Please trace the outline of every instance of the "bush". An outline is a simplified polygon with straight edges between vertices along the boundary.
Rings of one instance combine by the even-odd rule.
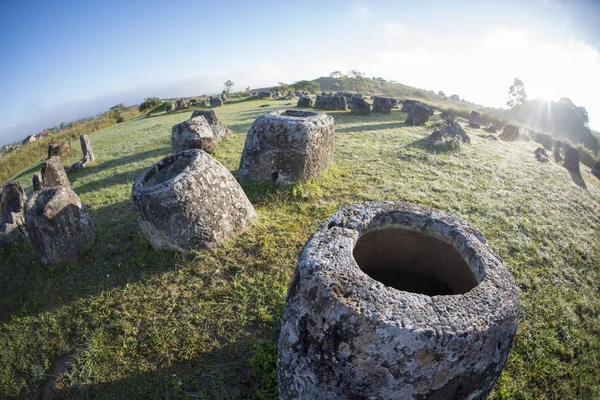
[[[531,139],[536,142],[540,144],[547,150],[551,150],[553,149],[555,140],[554,139],[551,135],[545,133],[537,132],[531,132],[530,135]]]
[[[575,148],[579,151],[579,156],[580,162],[590,168],[592,168],[594,164],[598,161],[600,161],[600,157],[596,157],[592,151],[582,144],[580,143],[571,146]]]

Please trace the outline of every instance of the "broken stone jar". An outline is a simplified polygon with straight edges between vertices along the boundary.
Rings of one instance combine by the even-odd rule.
[[[446,213],[405,203],[371,202],[345,208],[325,220],[308,241],[301,253],[287,296],[278,348],[278,382],[281,399],[303,398],[452,399],[485,399],[504,367],[518,325],[519,299],[517,287],[499,257],[488,247],[482,234],[466,221]]]
[[[215,246],[245,229],[257,217],[254,209],[239,184],[225,167],[203,150],[191,149],[167,156],[144,172],[136,181],[131,192],[140,227],[153,248],[175,250],[183,253]]]

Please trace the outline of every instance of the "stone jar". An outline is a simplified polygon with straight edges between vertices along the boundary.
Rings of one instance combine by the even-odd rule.
[[[0,248],[8,245],[13,242],[27,240],[27,231],[25,226],[24,207],[26,198],[25,193],[20,183],[15,181],[8,181],[2,185],[0,193]]]
[[[200,115],[187,120],[173,126],[171,138],[172,152],[175,153],[190,149],[198,149],[206,151],[212,150],[216,150],[218,141],[211,127],[204,116]]]
[[[287,296],[281,327],[277,363],[279,391],[282,399],[335,399],[339,398],[376,399],[485,399],[504,367],[518,325],[519,299],[517,287],[499,257],[486,245],[484,236],[466,221],[446,213],[405,203],[370,202],[347,207],[325,220],[307,242],[301,253]]]
[[[140,227],[153,248],[175,250],[183,253],[215,246],[245,229],[257,217],[253,207],[238,183],[225,167],[204,151],[191,149],[168,156],[153,165],[138,178],[133,186],[132,195]]]
[[[96,235],[95,227],[85,207],[75,192],[68,188],[60,186],[41,189],[33,193],[27,201],[25,209],[25,219],[30,241],[35,252],[45,265],[53,265],[70,262],[91,247]]]
[[[257,182],[270,182],[276,184],[287,184],[297,182],[305,182],[319,177],[328,167],[333,155],[335,131],[333,117],[316,111],[300,110],[281,110],[264,114],[256,120],[247,134],[238,172],[238,176],[242,184]]]

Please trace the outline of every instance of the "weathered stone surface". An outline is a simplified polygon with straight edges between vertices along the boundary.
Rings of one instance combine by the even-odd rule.
[[[80,136],[80,142],[82,150],[83,156],[82,161],[84,165],[84,166],[89,163],[95,161],[95,158],[91,144],[91,143],[87,134],[85,134]]]
[[[27,240],[27,230],[25,225],[24,208],[26,196],[20,183],[12,181],[8,181],[2,185],[0,196],[0,248],[4,247],[15,241]]]
[[[42,168],[42,186],[45,187],[63,186],[69,188],[70,188],[70,184],[65,170],[61,162],[59,157],[55,156],[46,160]]]
[[[166,107],[166,113],[169,114],[173,113],[175,110],[175,106],[172,104],[168,104]]]
[[[591,170],[591,173],[597,177],[600,178],[600,161],[596,161],[593,166]]]
[[[67,141],[56,145],[50,145],[48,148],[48,153],[47,158],[50,158],[54,156],[64,157],[67,156],[71,148],[71,143]]]
[[[373,202],[345,208],[324,221],[308,241],[300,255],[287,295],[278,347],[278,384],[281,399],[331,399],[344,398],[367,399],[485,399],[504,367],[518,325],[519,305],[518,290],[501,260],[486,244],[483,235],[466,221],[446,213],[405,203]]]
[[[95,161],[95,157],[93,151],[88,135],[80,135],[80,143],[83,155],[82,159],[76,162],[72,165],[64,168],[66,173],[69,174],[74,172],[86,166],[91,162]]]
[[[221,98],[219,97],[211,97],[209,100],[210,105],[212,108],[219,107],[223,105],[223,102]]]
[[[92,246],[96,233],[93,223],[86,209],[79,198],[71,189],[61,186],[42,189],[34,193],[27,201],[25,208],[25,218],[30,240],[34,250],[45,265],[55,265],[71,261]]]
[[[373,113],[391,113],[392,108],[398,104],[398,100],[389,97],[385,97],[375,96],[373,100]]]
[[[430,109],[420,104],[416,104],[411,107],[406,119],[404,125],[408,126],[417,125],[422,125],[429,120],[430,113]]]
[[[187,106],[185,101],[182,99],[178,100],[177,100],[175,104],[175,109],[178,110],[183,110]]]
[[[314,108],[318,109],[327,110],[347,110],[347,102],[344,96],[321,95],[317,95],[315,103]]]
[[[498,136],[498,138],[504,141],[510,141],[510,142],[519,140],[520,136],[520,131],[518,126],[512,125],[506,125],[503,131],[503,133]]]
[[[481,115],[479,112],[473,111],[472,111],[469,118],[469,126],[475,128],[480,128],[480,123]]]
[[[535,155],[537,160],[540,162],[544,163],[549,162],[548,154],[544,148],[537,148],[534,152]]]
[[[438,141],[450,138],[451,139],[457,137],[464,143],[470,143],[470,139],[469,137],[459,123],[455,122],[445,122],[443,127],[440,129],[435,129],[433,133],[428,138],[433,141]]]
[[[198,107],[203,108],[207,108],[207,104],[206,100],[201,100],[197,103]]]
[[[271,98],[273,97],[273,93],[268,91],[261,91],[263,92],[259,92],[258,96],[261,98]]]
[[[443,122],[448,123],[454,122],[455,120],[455,116],[452,112],[448,111],[444,111],[440,113],[440,118]]]
[[[238,174],[238,178],[242,184],[265,181],[277,184],[285,184],[297,182],[303,182],[317,178],[327,169],[333,155],[335,131],[333,117],[326,114],[314,111],[296,110],[281,110],[268,113],[258,118],[254,123],[248,133],[242,154]]]
[[[43,188],[42,181],[42,176],[40,172],[36,172],[32,177],[32,182],[33,190],[36,191],[37,191]]]
[[[170,155],[155,164],[141,175],[136,181],[132,190],[132,197],[137,211],[139,226],[154,249],[169,249],[181,252],[187,252],[215,246],[244,230],[256,217],[255,211],[238,183],[228,170],[210,155],[200,150],[193,149]]]
[[[350,109],[353,114],[362,115],[369,115],[371,112],[371,107],[369,103],[361,96],[352,96],[348,102]]]
[[[412,109],[414,105],[421,104],[421,102],[420,101],[412,100],[408,100],[408,99],[403,101],[401,111],[408,112],[410,112]]]
[[[314,100],[313,98],[309,96],[301,95],[298,100],[297,107],[305,108],[309,108],[314,106]]]
[[[172,128],[172,134],[171,141],[173,154],[184,150],[195,149],[207,150],[216,146],[217,139],[214,134],[209,124],[204,116],[198,116],[175,125]]]
[[[580,173],[579,157],[579,153],[577,149],[567,144],[565,151],[564,162],[564,167],[574,172]]]
[[[216,140],[219,141],[231,136],[233,134],[231,130],[226,127],[223,123],[219,121],[214,111],[212,110],[197,110],[192,113],[191,120],[199,116],[203,116],[206,120],[210,127]]]

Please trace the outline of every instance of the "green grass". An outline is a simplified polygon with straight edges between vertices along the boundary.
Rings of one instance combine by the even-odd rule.
[[[532,142],[505,143],[484,138],[485,132],[466,128],[473,142],[448,151],[422,140],[433,129],[426,127],[403,127],[404,113],[356,117],[347,112],[332,112],[336,122],[336,145],[333,165],[321,179],[312,183],[276,189],[260,185],[245,189],[259,214],[258,222],[244,234],[213,250],[184,255],[152,250],[138,227],[130,198],[132,183],[143,170],[169,153],[171,126],[190,117],[192,111],[130,120],[90,135],[97,162],[71,176],[73,188],[87,206],[99,232],[92,250],[77,262],[49,269],[44,268],[26,243],[0,251],[0,366],[0,397],[37,398],[50,372],[61,371],[53,392],[55,398],[198,398],[213,399],[268,398],[273,392],[273,360],[285,295],[298,254],[307,239],[323,219],[345,205],[371,200],[407,201],[437,208],[466,218],[485,234],[492,249],[501,256],[521,290],[522,320],[506,367],[490,398],[495,399],[593,399],[600,395],[600,182],[582,165],[583,180],[577,185],[565,169],[553,163],[539,164],[532,153],[538,145]],[[287,101],[270,100],[232,103],[214,111],[236,134],[222,143],[215,157],[235,174],[247,131],[256,117],[273,108],[286,106]],[[18,180],[29,186],[34,167],[16,176]],[[73,161],[80,152],[74,144]]]

